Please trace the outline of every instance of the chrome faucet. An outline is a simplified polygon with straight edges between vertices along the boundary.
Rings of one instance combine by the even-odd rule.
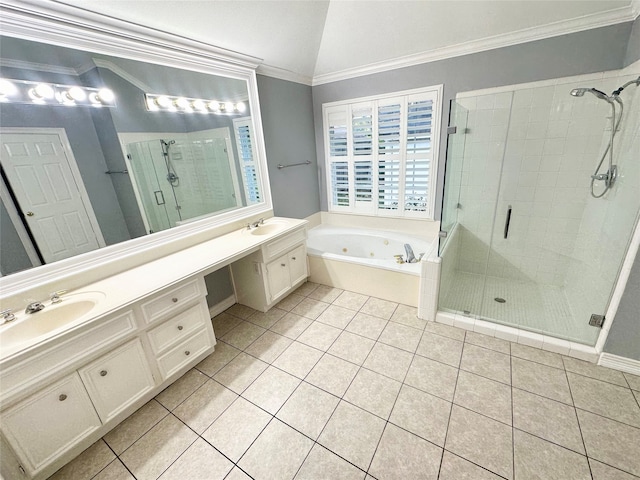
[[[1,310],[0,315],[0,325],[13,321],[16,318],[11,309],[6,309],[2,311]]]
[[[253,223],[248,223],[247,226],[247,230],[251,230],[255,228],[258,228],[259,226],[264,224],[264,218],[260,218],[260,219]]]
[[[411,246],[409,245],[411,244],[404,244],[404,246],[406,253],[406,258],[407,256],[406,262],[409,263],[415,263],[418,261],[415,256]]]
[[[68,292],[66,291],[68,290],[60,290],[49,294],[51,295],[50,299],[52,304],[60,303],[62,300],[61,295]]]
[[[29,304],[28,304],[25,310],[26,315],[27,314],[32,314],[37,312],[40,311],[45,308],[44,304],[40,302],[33,302]]]

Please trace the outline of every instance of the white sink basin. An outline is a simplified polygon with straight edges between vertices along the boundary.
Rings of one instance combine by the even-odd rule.
[[[289,223],[284,221],[270,219],[272,220],[266,220],[263,224],[249,230],[246,229],[242,232],[248,234],[262,236],[276,233],[288,227]]]
[[[45,309],[31,314],[23,313],[19,314],[15,320],[0,327],[0,344],[4,349],[40,338],[74,324],[86,317],[106,295],[100,292],[82,292],[84,293],[61,295],[62,301],[56,304],[45,302]]]

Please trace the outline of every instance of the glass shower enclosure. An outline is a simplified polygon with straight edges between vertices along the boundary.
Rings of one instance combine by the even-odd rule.
[[[574,87],[583,86],[581,82],[519,89],[487,95],[466,95],[452,103],[450,124],[457,128],[449,136],[441,227],[448,235],[440,241],[440,255],[442,259],[439,310],[454,312],[593,346],[601,329],[595,324],[605,313],[640,210],[640,163],[637,158],[640,147],[640,88],[630,86],[619,96],[624,103],[624,111],[614,144],[614,161],[618,170],[617,182],[603,198],[595,198],[590,192],[591,176],[611,136],[610,122],[611,110],[607,102],[593,95],[578,98],[569,94]],[[613,76],[587,86],[610,92],[631,78]],[[595,190],[605,188],[601,181],[595,181]]]

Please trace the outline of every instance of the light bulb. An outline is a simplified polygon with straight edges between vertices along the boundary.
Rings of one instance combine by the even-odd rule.
[[[246,111],[246,106],[244,102],[238,102],[235,107],[238,112],[242,113]]]
[[[34,100],[52,99],[55,93],[53,88],[49,84],[40,83],[33,88],[29,90],[29,96]]]
[[[211,111],[216,112],[220,111],[220,104],[216,101],[211,101],[208,103],[208,107]]]
[[[169,108],[171,105],[171,100],[166,96],[160,96],[155,99],[155,102],[159,107],[164,108]]]
[[[85,90],[77,86],[72,86],[66,93],[66,94],[71,100],[78,101],[84,101],[87,97]]]
[[[175,105],[181,109],[186,110],[188,110],[190,106],[189,102],[186,98],[182,97],[175,99]]]
[[[98,92],[98,98],[104,103],[111,103],[115,100],[115,96],[113,91],[107,88],[101,88]]]
[[[5,79],[0,79],[0,101],[8,99],[6,98],[12,96],[17,93],[17,89],[15,85],[11,82]]]
[[[224,105],[225,111],[228,113],[232,113],[234,110],[234,104],[231,102],[226,102]]]
[[[192,102],[192,105],[194,109],[200,112],[206,111],[207,107],[204,101],[199,99]]]

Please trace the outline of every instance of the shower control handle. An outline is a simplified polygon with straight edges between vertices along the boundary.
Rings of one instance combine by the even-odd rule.
[[[509,230],[511,218],[512,211],[512,207],[513,206],[509,205],[507,211],[506,219],[504,229],[504,239],[507,239],[508,237]]]

